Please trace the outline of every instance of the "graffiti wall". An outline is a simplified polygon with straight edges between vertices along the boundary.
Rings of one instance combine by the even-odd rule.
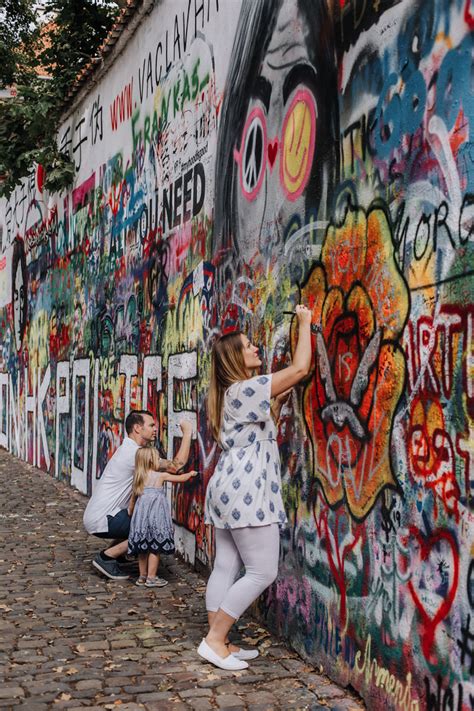
[[[105,74],[67,114],[57,139],[76,163],[76,180],[69,193],[47,194],[41,166],[0,207],[0,445],[89,495],[122,437],[124,417],[131,407],[147,407],[157,414],[162,450],[170,456],[179,445],[179,419],[186,416],[194,425],[193,463],[203,475],[170,493],[179,547],[189,560],[210,566],[213,536],[203,523],[204,490],[219,456],[206,424],[205,405],[211,344],[216,334],[241,327],[260,347],[267,370],[285,366],[295,341],[294,306],[303,301],[313,310],[313,368],[307,380],[294,391],[282,411],[278,431],[288,525],[281,534],[280,576],[259,602],[259,614],[299,652],[339,681],[357,688],[371,709],[473,711],[474,695],[474,149],[470,131],[474,126],[473,50],[474,6],[470,0],[220,0],[158,2]]]

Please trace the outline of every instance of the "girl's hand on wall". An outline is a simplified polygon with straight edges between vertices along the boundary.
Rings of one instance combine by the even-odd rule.
[[[196,477],[198,475],[198,471],[194,470],[188,472],[183,475],[183,481],[187,481],[192,478]]]

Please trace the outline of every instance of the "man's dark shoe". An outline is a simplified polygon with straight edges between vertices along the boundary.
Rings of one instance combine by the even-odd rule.
[[[99,552],[92,561],[92,565],[104,575],[110,579],[115,580],[119,580],[128,579],[129,575],[121,570],[118,564],[115,559],[111,559],[107,560],[102,557]]]

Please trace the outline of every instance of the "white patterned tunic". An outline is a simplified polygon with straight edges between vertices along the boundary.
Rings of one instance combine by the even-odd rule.
[[[271,415],[270,405],[271,391],[271,375],[261,375],[233,384],[226,392],[224,400],[223,425],[221,431],[221,441],[223,449],[214,473],[209,482],[206,493],[205,522],[219,528],[236,528],[267,525],[274,523],[284,524],[286,519],[281,493],[280,459],[276,438],[276,430]]]

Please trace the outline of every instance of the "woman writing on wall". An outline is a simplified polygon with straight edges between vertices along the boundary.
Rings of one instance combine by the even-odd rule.
[[[274,581],[277,575],[279,554],[279,525],[286,521],[281,492],[280,465],[275,426],[271,414],[271,398],[277,398],[303,379],[309,373],[311,356],[311,311],[300,304],[295,310],[299,328],[298,340],[292,364],[276,373],[251,377],[253,371],[261,366],[258,350],[242,332],[236,332],[222,336],[213,347],[208,407],[212,433],[222,450],[216,469],[209,482],[206,494],[205,522],[215,527],[216,556],[206,592],[209,632],[198,648],[199,655],[219,668],[235,670],[247,668],[246,660],[258,656],[257,650],[243,650],[229,645],[228,634],[233,624],[253,601]],[[244,565],[246,574],[236,581],[236,576]]]

